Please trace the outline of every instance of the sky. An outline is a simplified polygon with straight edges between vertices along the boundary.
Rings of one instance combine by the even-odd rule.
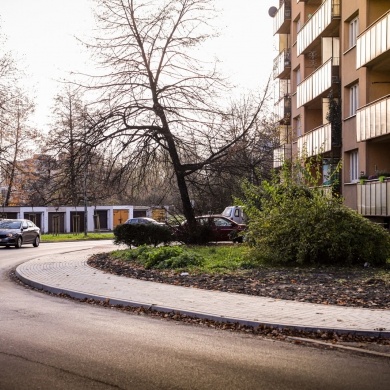
[[[47,131],[54,96],[61,90],[59,81],[68,78],[68,72],[89,69],[93,64],[89,62],[88,55],[74,37],[93,36],[94,21],[91,10],[92,0],[1,0],[0,11],[0,33],[7,38],[6,46],[12,53],[18,64],[28,75],[25,84],[36,104],[36,111],[31,123],[43,131]],[[216,57],[222,61],[222,69],[225,75],[229,76],[240,92],[247,92],[258,89],[265,85],[271,72],[273,59],[278,56],[273,37],[273,21],[267,12],[271,6],[278,7],[279,0],[215,0],[216,7],[223,10],[215,21],[221,34],[211,47]]]

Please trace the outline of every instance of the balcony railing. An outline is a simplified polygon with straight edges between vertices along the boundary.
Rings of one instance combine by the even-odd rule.
[[[363,141],[383,135],[390,134],[390,94],[388,96],[369,104],[357,110],[356,124],[357,137],[357,141]]]
[[[329,123],[325,125],[311,131],[298,138],[297,142],[297,146],[298,152],[299,157],[310,157],[321,154],[326,152],[331,151],[332,144],[331,131],[331,124]]]
[[[274,60],[273,69],[274,69],[273,74],[274,79],[278,78],[279,77],[283,78],[284,77],[288,74],[291,68],[291,62],[290,49],[287,48],[282,51]]]
[[[325,31],[327,27],[331,25],[332,21],[340,18],[340,0],[325,0],[315,13],[311,17],[300,30],[297,35],[297,57],[301,54]]]
[[[356,66],[359,68],[366,65],[380,55],[390,50],[390,11],[382,17],[376,22],[357,37],[357,52]]]
[[[322,185],[324,186],[311,187],[311,189],[322,195],[324,197],[331,199],[333,195],[333,186],[331,185]]]
[[[297,109],[319,96],[326,91],[331,88],[332,84],[339,81],[337,76],[339,72],[339,58],[332,58],[327,61],[307,78],[297,86]]]
[[[283,166],[284,162],[287,161],[291,160],[291,144],[286,144],[282,146],[273,150],[273,167],[276,168]]]
[[[369,181],[364,184],[357,184],[357,200],[358,212],[363,215],[368,216],[390,216],[390,181],[378,182],[380,181]]]
[[[285,96],[291,93],[291,84],[290,79],[277,79],[274,84],[273,86],[274,92],[274,101],[278,102],[281,99]]]
[[[274,17],[274,34],[286,34],[290,32],[291,16],[291,4],[290,0],[285,0],[284,2],[279,9]]]

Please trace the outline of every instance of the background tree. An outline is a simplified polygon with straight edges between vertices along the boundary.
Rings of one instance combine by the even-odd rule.
[[[27,176],[25,174],[25,166],[21,162],[31,156],[39,139],[37,131],[29,125],[30,117],[34,110],[34,104],[26,91],[21,86],[25,77],[24,73],[19,69],[15,60],[10,52],[2,51],[6,37],[0,35],[0,175],[1,201],[4,206],[24,204],[26,197],[21,188]]]
[[[195,208],[200,213],[219,213],[228,205],[232,204],[234,199],[243,195],[241,184],[244,179],[256,185],[260,184],[262,180],[271,178],[273,166],[273,150],[278,144],[278,131],[269,115],[264,115],[255,119],[250,131],[230,149],[226,155],[203,170],[199,171],[189,179],[189,185],[196,201]],[[239,130],[247,126],[248,121],[252,120],[254,110],[256,109],[250,96],[233,106],[232,119],[229,130],[232,139],[236,137]]]
[[[103,144],[123,159],[123,172],[135,171],[144,178],[151,166],[171,166],[180,196],[183,212],[189,223],[195,223],[194,214],[188,183],[189,178],[229,155],[233,147],[246,138],[256,122],[264,103],[264,97],[260,98],[247,121],[238,123],[233,134],[230,130],[233,112],[228,107],[229,90],[217,72],[215,64],[208,64],[204,62],[197,47],[214,34],[208,23],[216,14],[211,0],[155,0],[149,1],[97,0],[97,19],[102,33],[91,46],[101,63],[101,73],[88,86],[99,109],[99,115],[95,121],[95,126],[88,130],[88,140],[96,146]]]
[[[11,194],[12,196],[12,205],[18,205],[25,204],[27,198],[22,189],[23,184],[26,180],[30,179],[28,167],[24,164],[24,160],[30,155],[33,148],[33,141],[37,139],[38,135],[35,129],[31,128],[28,124],[29,115],[34,111],[34,106],[27,96],[23,96],[22,92],[16,90],[16,97],[14,103],[8,105],[6,114],[2,124],[3,135],[6,140],[6,148],[3,153],[2,158],[3,167],[2,168],[5,180],[6,188],[6,195],[3,201],[4,206],[11,205]]]
[[[34,185],[33,194],[47,204],[79,205],[84,203],[87,198],[90,203],[96,204],[109,200],[115,202],[116,199],[111,199],[113,193],[118,189],[115,183],[115,179],[118,175],[120,168],[112,162],[113,157],[108,150],[102,151],[97,148],[92,148],[87,137],[88,128],[91,124],[91,119],[81,93],[78,89],[67,85],[62,92],[58,94],[54,102],[53,115],[53,124],[43,148],[45,155],[51,156],[50,167],[41,171],[39,183],[45,184],[45,191]]]

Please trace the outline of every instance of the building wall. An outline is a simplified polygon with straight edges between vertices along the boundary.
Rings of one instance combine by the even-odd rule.
[[[390,37],[390,1],[380,0],[331,0],[332,16],[329,26],[325,27],[318,23],[320,7],[322,15],[326,6],[330,4],[330,0],[285,1],[281,0],[280,5],[291,4],[291,21],[286,20],[283,26],[284,35],[288,25],[290,39],[283,38],[283,50],[287,42],[291,42],[291,69],[289,77],[291,81],[291,123],[294,142],[293,151],[297,152],[297,140],[317,127],[326,122],[325,104],[327,91],[304,102],[301,107],[297,107],[297,90],[300,83],[315,73],[330,55],[337,57],[334,49],[330,50],[335,40],[339,40],[339,68],[335,67],[332,71],[339,75],[339,85],[334,84],[332,79],[332,91],[341,93],[337,98],[341,101],[342,119],[342,144],[341,157],[343,161],[341,191],[346,205],[356,210],[364,210],[357,197],[359,182],[356,173],[364,172],[375,180],[375,175],[379,176],[379,171],[390,170],[390,42],[386,42],[385,37]],[[357,18],[356,40],[351,44],[355,24],[350,24]],[[311,25],[322,28],[319,39],[315,29],[309,30]],[[333,150],[321,155],[325,158],[335,155],[337,151]],[[390,217],[390,202],[382,208]],[[374,28],[376,32],[366,43],[365,39]],[[353,93],[354,84],[358,84],[357,95]],[[381,199],[390,199],[390,194],[384,194]],[[356,102],[354,112],[350,107]],[[362,53],[366,61],[360,61]],[[301,37],[305,37],[305,44],[302,43]],[[300,69],[300,82],[297,77]],[[298,132],[298,123],[302,125]],[[320,77],[317,84],[323,81]],[[365,192],[370,193],[367,186]],[[369,135],[361,136],[362,132]],[[357,65],[363,62],[362,66]]]

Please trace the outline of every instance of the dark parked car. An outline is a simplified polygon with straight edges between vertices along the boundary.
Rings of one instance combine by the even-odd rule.
[[[162,225],[166,225],[151,218],[145,217],[139,217],[137,218],[131,218],[126,221],[125,224],[151,224]]]
[[[243,232],[246,228],[246,224],[239,224],[232,220],[226,217],[219,215],[205,215],[196,217],[197,223],[201,225],[211,227],[211,234],[210,241],[225,241],[242,242],[244,237],[238,233]],[[187,222],[185,221],[175,230],[177,230],[179,238],[181,233],[185,230]]]
[[[40,243],[40,228],[33,223],[32,221],[24,219],[6,219],[4,220],[0,220],[0,246],[15,246],[15,248],[20,248],[24,244],[31,244],[35,247],[38,247]]]

